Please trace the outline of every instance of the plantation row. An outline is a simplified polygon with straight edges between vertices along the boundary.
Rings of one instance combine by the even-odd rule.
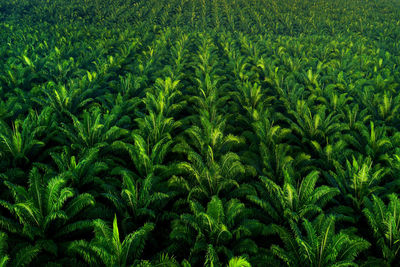
[[[156,1],[84,1],[0,0],[0,266],[364,266],[394,266],[400,259],[400,112],[400,41],[399,3],[393,1],[305,1],[239,0],[209,1],[192,0]]]

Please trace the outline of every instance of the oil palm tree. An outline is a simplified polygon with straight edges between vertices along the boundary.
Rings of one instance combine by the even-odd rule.
[[[215,195],[223,194],[232,188],[239,187],[237,180],[240,179],[245,170],[240,161],[240,157],[235,153],[230,151],[231,147],[242,142],[240,138],[233,135],[224,135],[223,131],[225,123],[222,116],[218,116],[218,120],[211,122],[206,117],[200,117],[201,127],[197,126],[193,126],[184,132],[189,138],[183,139],[174,147],[173,151],[186,155],[188,161],[179,163],[177,167],[183,174],[188,175],[186,179],[175,176],[169,181],[173,186],[179,188],[188,193],[190,199],[192,196],[198,199],[208,199]]]
[[[30,252],[32,256],[43,253],[50,259],[65,256],[63,249],[71,241],[71,236],[91,228],[92,224],[89,220],[85,220],[81,213],[88,207],[94,206],[94,198],[89,194],[85,193],[77,195],[72,188],[65,186],[66,181],[60,177],[54,176],[47,174],[41,175],[39,169],[35,167],[31,171],[29,175],[29,189],[4,180],[4,183],[10,191],[13,201],[0,200],[0,205],[8,211],[11,218],[2,215],[0,218],[0,225],[6,232],[18,236],[18,240],[25,245],[27,256]],[[35,245],[28,245],[32,243]]]
[[[374,120],[369,122],[369,127],[363,124],[357,123],[357,131],[352,131],[344,136],[345,141],[350,144],[352,149],[363,155],[369,156],[375,163],[379,163],[383,165],[388,165],[390,160],[390,154],[393,148],[392,142],[387,133],[388,128],[383,125],[375,126]]]
[[[127,172],[123,172],[121,173],[123,181],[122,188],[120,194],[115,193],[111,191],[101,194],[106,198],[110,200],[114,205],[118,213],[123,216],[122,224],[124,232],[130,232],[130,230],[145,221],[155,221],[157,217],[160,217],[161,213],[166,212],[162,209],[168,201],[169,194],[157,191],[158,188],[159,178],[151,174],[141,179],[136,180]]]
[[[363,137],[362,141],[365,141],[361,144],[364,145],[364,150],[360,150],[369,156],[375,161],[384,163],[388,160],[387,153],[389,152],[393,145],[387,135],[386,131],[386,127],[382,126],[375,127],[374,121],[370,121],[370,129],[364,128],[361,132]]]
[[[210,148],[209,158],[205,160],[194,153],[189,155],[190,162],[186,163],[181,163],[177,166],[181,171],[183,173],[188,175],[186,179],[175,176],[171,178],[170,185],[174,188],[181,188],[182,190],[187,192],[189,198],[193,198],[201,200],[209,199],[213,194],[220,195],[226,195],[231,190],[239,187],[239,184],[236,179],[244,173],[244,168],[240,162],[239,156],[234,153],[228,153],[224,155],[217,161],[212,159],[213,153]]]
[[[154,113],[158,114],[162,114],[167,117],[172,116],[178,112],[183,108],[186,103],[184,100],[180,99],[182,92],[179,90],[180,80],[175,80],[170,77],[163,79],[159,78],[155,81],[155,85],[153,90],[147,92],[144,101],[148,112],[152,111]]]
[[[266,97],[263,93],[262,86],[256,83],[252,84],[251,82],[247,81],[240,85],[239,86],[238,91],[234,92],[234,96],[235,95],[240,107],[246,111],[246,118],[251,118],[257,121],[261,117],[259,113],[260,107],[265,106],[266,103],[271,101],[274,99],[272,96]]]
[[[117,217],[115,216],[113,221],[112,228],[104,221],[100,219],[93,220],[94,230],[94,237],[90,242],[82,240],[75,241],[69,245],[68,249],[69,253],[81,255],[88,264],[97,266],[101,265],[109,267],[115,266],[119,266],[123,267],[128,266],[140,266],[141,262],[140,257],[144,249],[146,241],[149,237],[150,232],[154,229],[154,224],[150,223],[147,223],[135,231],[122,238],[119,232]]]
[[[391,266],[400,260],[400,255],[400,201],[397,194],[393,193],[388,196],[390,202],[386,205],[381,198],[380,198],[373,194],[371,198],[366,198],[365,203],[364,214],[368,221],[376,241],[376,246],[378,246],[381,251],[381,255],[383,259],[382,263],[386,266]]]
[[[348,211],[343,215],[347,216],[346,218],[354,222],[357,222],[361,215],[365,199],[374,194],[377,194],[384,189],[382,181],[389,169],[380,168],[379,166],[375,166],[370,158],[363,158],[361,155],[358,159],[353,156],[352,161],[346,160],[346,164],[343,166],[338,165],[334,171],[330,171],[326,174],[327,178],[331,185],[340,190],[341,196],[344,200],[344,205],[340,205],[340,209],[346,206],[344,210],[351,211],[349,215]]]
[[[301,226],[291,222],[290,230],[278,225],[273,225],[273,229],[277,233],[284,243],[284,248],[277,245],[271,245],[272,252],[288,266],[306,266],[310,267],[335,266],[358,266],[355,262],[357,255],[364,250],[366,250],[370,245],[367,241],[353,234],[349,231],[343,230],[338,233],[335,230],[335,217],[321,214],[315,220],[311,222],[305,218]]]
[[[400,107],[399,100],[400,102],[400,96],[395,94],[389,91],[384,91],[384,93],[379,93],[374,95],[374,102],[371,107],[373,107],[371,110],[376,120],[380,120],[384,121],[388,125],[396,125],[399,121],[398,115],[398,111]]]
[[[243,135],[249,140],[250,146],[248,150],[244,152],[242,157],[243,161],[255,168],[258,175],[266,176],[271,178],[276,182],[282,182],[284,178],[283,172],[287,168],[291,166],[297,170],[300,175],[310,162],[310,156],[300,151],[300,149],[294,141],[295,139],[292,134],[292,130],[281,126],[279,122],[276,122],[272,110],[265,109],[259,112],[260,118],[256,121],[252,123],[252,131],[245,132]]]
[[[306,177],[299,181],[294,180],[293,175],[290,171],[286,170],[284,183],[281,187],[272,180],[266,177],[260,177],[261,182],[257,187],[260,195],[247,195],[248,200],[255,204],[261,211],[258,213],[265,223],[283,223],[298,222],[305,218],[310,219],[323,212],[324,206],[336,196],[339,194],[339,190],[325,185],[316,186],[319,176],[319,171],[311,171]]]
[[[73,155],[68,147],[64,146],[62,153],[51,152],[50,155],[57,167],[55,171],[59,177],[65,179],[70,186],[81,191],[91,190],[95,193],[93,190],[99,189],[102,187],[107,187],[106,183],[107,181],[106,177],[100,178],[100,174],[108,170],[108,165],[104,162],[98,160],[99,154],[99,148],[92,148],[77,156]]]
[[[179,251],[185,247],[184,251],[190,251],[189,258],[189,262],[196,265],[203,264],[206,266],[218,266],[224,262],[226,262],[236,254],[243,254],[252,255],[257,253],[257,246],[255,242],[251,240],[251,236],[263,227],[258,221],[250,219],[247,215],[247,211],[243,203],[234,198],[226,202],[214,195],[205,208],[198,202],[194,200],[189,201],[191,213],[184,213],[177,219],[172,222],[172,230],[170,237],[174,242],[170,250]],[[190,250],[186,249],[190,246]]]
[[[116,151],[121,151],[128,152],[130,160],[128,161],[120,167],[115,169],[118,171],[127,171],[136,179],[141,179],[149,175],[154,174],[160,174],[160,170],[165,170],[166,166],[163,165],[166,155],[170,150],[171,144],[172,146],[172,141],[165,137],[157,141],[153,146],[138,132],[132,131],[130,137],[127,141],[117,141],[112,144],[112,149]],[[129,166],[129,161],[132,162],[131,166]],[[125,164],[128,168],[124,167]]]
[[[298,100],[296,104],[296,110],[289,110],[289,114],[291,115],[287,120],[290,126],[294,133],[298,134],[299,140],[301,143],[305,143],[315,141],[321,144],[330,140],[333,136],[338,134],[344,127],[339,120],[339,114],[332,112],[328,112],[326,106],[321,106],[315,111],[309,107],[310,103],[309,103],[304,100]]]
[[[10,167],[22,167],[31,162],[33,158],[38,156],[39,152],[43,152],[42,149],[45,145],[45,141],[49,140],[54,132],[55,128],[53,118],[51,112],[47,108],[39,114],[32,110],[24,120],[18,119],[13,122],[11,127],[3,121],[0,121],[0,155],[6,163],[7,161]]]
[[[83,112],[83,117],[81,121],[77,116],[71,115],[72,120],[72,124],[62,123],[62,127],[59,128],[72,145],[72,149],[84,148],[82,149],[100,148],[104,147],[119,139],[127,134],[127,130],[122,129],[115,125],[115,118],[109,114],[103,114],[97,107],[91,111],[87,111]]]
[[[49,106],[57,113],[59,117],[62,121],[66,120],[69,116],[74,115],[75,116],[92,102],[93,102],[93,98],[90,97],[90,94],[93,94],[93,90],[83,90],[83,87],[79,87],[74,83],[67,84],[69,85],[57,84],[51,81],[45,84],[41,85],[41,91],[43,95],[32,99],[44,107]]]

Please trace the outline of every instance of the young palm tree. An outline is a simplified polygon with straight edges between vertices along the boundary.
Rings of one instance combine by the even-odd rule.
[[[212,148],[208,145],[207,154],[203,156],[197,153],[187,146],[184,150],[183,148],[185,146],[175,147],[175,151],[184,151],[188,155],[189,162],[183,162],[178,164],[178,168],[185,174],[187,175],[187,178],[183,178],[174,176],[170,181],[171,186],[175,188],[179,188],[185,192],[187,192],[189,198],[203,199],[209,199],[211,196],[216,195],[227,194],[231,189],[239,187],[237,180],[244,172],[244,168],[240,162],[240,159],[238,155],[232,152],[220,155],[214,152]]]
[[[83,120],[81,121],[78,117],[71,115],[73,123],[71,124],[62,123],[62,127],[60,128],[66,137],[72,145],[72,149],[82,149],[101,148],[108,145],[127,134],[127,130],[115,126],[115,117],[109,114],[102,114],[101,110],[97,108],[90,112],[86,110],[83,114]]]
[[[393,155],[391,159],[390,168],[389,168],[392,179],[385,184],[385,189],[387,194],[399,192],[400,188],[400,181],[398,178],[400,175],[400,149],[397,149],[395,153]]]
[[[339,120],[339,115],[334,112],[328,112],[326,106],[321,106],[316,110],[314,110],[309,106],[311,103],[304,100],[297,100],[296,106],[294,110],[289,110],[289,114],[291,115],[287,120],[290,126],[293,130],[293,132],[297,134],[300,142],[305,144],[312,141],[315,141],[322,145],[330,141],[330,139],[339,133],[344,127]]]
[[[44,95],[32,99],[44,107],[48,106],[51,107],[54,112],[56,112],[60,120],[65,121],[68,117],[72,115],[76,115],[91,103],[94,99],[90,97],[94,90],[83,89],[72,82],[67,85],[57,84],[51,81],[41,86],[41,93]]]
[[[241,119],[246,120],[245,118],[251,118],[256,121],[263,116],[259,113],[262,108],[265,107],[267,102],[271,102],[275,98],[271,97],[266,97],[262,89],[261,85],[256,83],[252,84],[251,82],[247,81],[240,85],[238,91],[234,92],[234,94],[241,108],[246,111],[245,117]]]
[[[375,116],[374,116],[377,120],[381,120],[385,122],[388,126],[392,125],[396,125],[399,121],[398,114],[400,107],[400,95],[393,95],[393,93],[385,90],[383,94],[379,93],[374,95],[374,103],[370,106],[373,107],[371,110]]]
[[[149,234],[154,228],[154,224],[150,223],[147,223],[140,228],[121,239],[118,226],[117,218],[115,215],[111,229],[104,220],[98,219],[93,222],[95,238],[89,242],[83,240],[75,241],[67,248],[70,253],[81,255],[88,264],[92,266],[97,266],[101,265],[109,267],[115,266],[119,266],[123,267],[128,266],[140,266],[141,262],[140,257],[144,249],[146,240],[149,236]]]
[[[242,143],[242,139],[231,134],[225,135],[224,132],[226,120],[223,116],[219,115],[212,121],[207,111],[201,111],[199,118],[199,125],[195,125],[186,130],[183,135],[179,138],[179,143],[174,147],[173,152],[181,153],[187,157],[187,161],[179,163],[178,167],[187,178],[177,177],[173,177],[169,182],[176,188],[180,188],[181,191],[189,194],[189,198],[193,197],[197,199],[207,201],[214,195],[227,194],[229,190],[239,187],[238,183],[245,171],[238,155],[231,151],[232,147]]]
[[[368,114],[367,109],[360,110],[360,108],[358,104],[354,104],[352,105],[346,105],[343,112],[342,112],[347,130],[356,132],[362,130],[366,122],[371,119],[371,115]]]
[[[273,229],[277,233],[284,243],[284,248],[277,245],[271,246],[272,252],[288,266],[320,267],[327,266],[358,266],[354,261],[360,252],[367,249],[370,245],[367,241],[353,234],[349,231],[347,232],[343,230],[338,233],[335,232],[335,217],[321,214],[312,223],[305,218],[301,227],[295,223],[291,223],[290,230],[278,225],[273,225]]]
[[[227,265],[224,266],[228,267],[250,267],[252,266],[246,258],[246,257],[241,256],[239,257],[232,257],[229,261]],[[192,265],[186,260],[184,260],[180,266],[182,267],[191,267]],[[167,266],[178,266],[180,265],[174,265],[171,264]]]
[[[144,101],[148,112],[152,111],[154,113],[158,114],[162,114],[167,117],[172,116],[181,110],[186,103],[186,102],[180,99],[182,92],[179,90],[180,80],[175,80],[170,77],[163,79],[159,78],[155,81],[155,85],[153,90],[147,92]]]
[[[189,201],[191,213],[184,213],[177,219],[172,222],[172,231],[169,237],[175,242],[170,249],[177,251],[190,251],[189,260],[191,263],[196,265],[203,264],[207,266],[219,266],[222,262],[226,262],[236,254],[249,254],[254,255],[258,249],[254,241],[250,238],[255,232],[260,231],[263,226],[257,221],[249,218],[244,204],[235,199],[225,202],[214,195],[205,208],[198,202],[194,200]]]
[[[284,179],[284,170],[291,166],[299,171],[297,173],[302,174],[307,167],[309,163],[310,156],[300,151],[296,144],[293,141],[292,131],[289,129],[281,126],[273,120],[274,117],[272,111],[266,109],[260,112],[260,118],[252,124],[252,133],[244,133],[251,143],[251,145],[249,149],[243,153],[243,160],[256,169],[258,175],[266,176],[271,178],[276,182],[282,182]]]
[[[44,253],[49,259],[56,259],[65,255],[63,249],[72,241],[73,237],[76,233],[80,233],[92,227],[92,222],[82,219],[82,213],[87,207],[94,206],[94,199],[91,195],[86,193],[77,196],[73,189],[65,186],[66,181],[60,177],[53,177],[48,174],[41,175],[37,168],[33,168],[29,175],[29,189],[25,188],[7,181],[3,182],[10,189],[13,201],[0,200],[0,205],[10,212],[11,218],[0,216],[0,227],[9,233],[17,236],[20,243],[25,244],[25,248],[27,255],[31,254],[32,258],[39,253]],[[16,252],[11,254],[15,257]],[[33,242],[33,246],[28,244]]]
[[[377,194],[384,189],[381,185],[382,180],[387,170],[374,166],[372,160],[368,158],[359,157],[357,160],[354,156],[351,163],[348,159],[344,167],[338,165],[335,171],[330,171],[327,175],[328,181],[341,192],[341,197],[345,199],[345,203],[343,203],[346,207],[344,210],[352,209],[351,214],[342,214],[344,215],[348,215],[347,219],[349,219],[354,222],[357,222],[361,215],[362,207],[363,209],[365,199],[373,194]]]
[[[132,164],[130,167],[128,162],[124,163],[130,168],[119,167],[114,171],[123,172],[127,171],[136,179],[143,179],[143,178],[153,174],[158,174],[166,168],[163,164],[166,155],[169,151],[172,144],[172,141],[165,137],[159,140],[152,147],[147,140],[139,133],[131,132],[130,138],[127,142],[123,141],[117,141],[112,144],[112,148],[117,151],[123,151],[128,152],[130,160]]]
[[[169,195],[155,190],[160,179],[151,174],[144,178],[135,180],[128,172],[122,172],[123,185],[120,194],[112,192],[101,194],[111,201],[114,205],[119,214],[123,216],[122,224],[124,232],[130,232],[132,228],[136,228],[138,224],[142,225],[142,222],[151,220],[152,222],[163,213],[166,213],[162,209],[169,197]]]
[[[393,148],[393,145],[390,138],[388,137],[387,130],[388,128],[384,126],[378,126],[376,127],[374,122],[370,120],[370,127],[363,125],[358,125],[359,129],[357,132],[350,133],[350,137],[346,137],[355,150],[361,154],[369,156],[374,162],[379,163],[385,165],[389,163],[389,156]]]
[[[311,219],[315,215],[322,213],[322,208],[339,193],[338,189],[324,185],[316,187],[317,181],[319,177],[318,171],[311,172],[304,178],[298,182],[294,180],[292,174],[285,170],[285,179],[284,184],[280,186],[270,179],[266,177],[260,177],[261,183],[258,189],[261,195],[249,195],[247,198],[261,209],[261,216],[266,223],[298,222],[305,218]]]
[[[376,245],[380,248],[383,259],[382,263],[387,266],[392,266],[397,263],[400,259],[400,201],[397,194],[392,194],[388,195],[389,201],[387,205],[378,197],[372,194],[372,202],[368,197],[365,201],[365,209],[363,210],[364,214],[367,219],[376,240]]]
[[[74,156],[66,146],[63,149],[62,153],[51,152],[50,154],[57,167],[56,173],[61,177],[67,181],[69,185],[81,191],[85,189],[95,193],[95,189],[99,189],[99,187],[106,187],[106,177],[99,178],[100,174],[108,169],[108,165],[104,162],[98,160],[99,156],[99,148],[93,148],[86,151],[82,155]]]
[[[43,127],[41,127],[35,123],[35,119],[33,116],[29,116],[24,120],[17,120],[13,122],[12,127],[9,127],[4,121],[0,121],[0,156],[6,161],[13,167],[17,167],[19,165],[23,165],[29,163],[33,156],[34,156],[38,153],[39,149],[45,145],[43,141],[37,139],[37,137],[42,130],[43,132]]]
[[[138,118],[134,121],[136,121],[140,130],[140,136],[145,139],[149,148],[154,148],[159,145],[160,141],[168,141],[172,139],[171,135],[174,130],[179,127],[181,123],[176,121],[171,117],[166,117],[161,113],[155,113],[150,110],[148,115],[147,115],[142,118]]]

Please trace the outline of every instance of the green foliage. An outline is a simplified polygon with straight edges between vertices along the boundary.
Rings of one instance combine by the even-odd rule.
[[[281,187],[270,179],[265,177],[260,178],[263,188],[259,196],[255,195],[248,195],[247,198],[261,209],[264,215],[268,220],[276,223],[285,221],[294,222],[298,222],[305,218],[310,218],[322,212],[322,208],[334,197],[339,194],[339,190],[325,185],[316,187],[317,182],[319,175],[318,171],[313,171],[300,181],[296,182],[288,171],[285,171],[285,179],[284,183]]]
[[[126,134],[126,130],[120,128],[114,125],[113,117],[110,115],[103,115],[99,109],[95,109],[91,112],[85,111],[83,115],[83,119],[81,122],[77,117],[73,116],[72,117],[73,124],[62,124],[61,130],[70,141],[74,144],[73,149],[84,148],[86,149],[99,148],[103,147],[111,143],[125,134]]]
[[[368,242],[361,238],[345,231],[335,232],[335,218],[332,216],[326,216],[321,214],[312,222],[305,219],[302,225],[303,230],[296,224],[291,224],[290,230],[278,225],[273,225],[274,230],[284,242],[284,248],[274,245],[271,248],[274,254],[282,260],[288,266],[358,266],[353,261],[359,253],[371,246]]]
[[[280,0],[145,0],[0,0],[0,266],[297,266],[392,266],[398,262],[398,195],[400,188],[400,78],[398,72],[400,64],[400,3],[395,0],[306,0],[300,1]]]
[[[233,258],[229,260],[229,262],[228,267],[251,267],[250,263],[244,258],[242,257],[233,257]]]
[[[360,157],[358,160],[353,157],[352,162],[346,160],[345,168],[338,166],[335,172],[330,170],[330,178],[333,184],[340,190],[343,197],[349,202],[348,204],[358,212],[362,209],[365,198],[373,194],[378,194],[383,188],[379,186],[382,179],[385,174],[385,169],[373,169],[371,158],[364,159]]]
[[[1,232],[0,235],[0,265],[1,267],[5,267],[8,261],[9,261],[9,257],[6,253],[7,247],[8,247],[7,240],[7,236],[5,233]]]
[[[369,199],[366,200],[366,207],[363,211],[365,216],[367,219],[377,241],[377,244],[381,251],[383,259],[388,266],[399,260],[400,238],[400,227],[399,223],[400,215],[399,216],[400,208],[400,200],[396,194],[389,195],[389,202],[387,206],[379,197],[372,195],[372,201]]]
[[[148,223],[128,235],[121,241],[117,222],[117,218],[115,215],[111,229],[103,220],[98,219],[93,222],[95,237],[90,243],[82,240],[73,242],[68,248],[69,251],[80,254],[88,264],[93,265],[103,264],[106,266],[128,266],[139,263],[139,258],[143,251],[146,239],[147,239],[149,234],[154,228],[154,224]]]
[[[236,199],[232,199],[225,203],[215,195],[208,203],[206,208],[196,201],[190,201],[190,205],[191,213],[183,214],[178,219],[173,222],[173,229],[171,233],[171,238],[175,241],[174,248],[179,249],[183,248],[189,244],[193,244],[189,257],[190,261],[196,264],[201,263],[203,258],[205,266],[214,266],[219,265],[235,254],[240,253],[246,253],[253,254],[257,253],[257,245],[250,238],[255,231],[259,230],[262,226],[258,221],[246,218],[246,210],[244,204],[240,202]]]
[[[40,150],[45,144],[42,140],[38,140],[41,134],[47,130],[47,131],[52,129],[46,125],[41,125],[41,121],[46,119],[42,115],[38,116],[32,112],[31,112],[27,118],[23,120],[15,120],[10,128],[4,121],[0,121],[0,150],[1,148],[0,156],[9,164],[14,167],[21,165],[23,166],[30,161],[37,155]]]
[[[114,204],[117,211],[124,216],[123,222],[125,227],[132,228],[132,224],[135,225],[139,222],[144,221],[148,219],[153,220],[157,217],[155,213],[161,212],[161,208],[169,196],[165,193],[154,191],[157,179],[154,176],[150,175],[142,179],[135,181],[128,173],[124,172],[122,173],[123,185],[120,195],[110,193],[102,194]]]
[[[66,116],[76,114],[85,107],[91,102],[93,101],[89,96],[91,92],[81,87],[73,88],[78,86],[71,82],[71,84],[66,86],[65,85],[55,84],[54,82],[50,82],[43,86],[42,91],[44,92],[45,96],[35,99],[38,103],[44,106],[48,106],[52,108],[58,115],[62,120]]]
[[[11,217],[0,216],[0,225],[3,230],[18,236],[19,240],[24,244],[23,248],[19,248],[19,252],[16,254],[15,261],[30,262],[40,253],[48,253],[54,257],[63,254],[61,247],[65,246],[65,244],[71,242],[70,236],[74,234],[87,230],[91,228],[91,221],[80,219],[80,214],[88,207],[94,206],[95,202],[93,197],[89,194],[85,193],[81,194],[76,194],[72,188],[66,186],[66,181],[58,176],[52,177],[48,174],[41,175],[37,168],[33,168],[29,174],[29,185],[28,189],[5,180],[4,183],[10,191],[13,201],[0,200],[0,205],[7,210],[12,216]],[[22,241],[24,240],[31,242],[36,245],[32,246]],[[18,257],[19,254],[23,254],[25,258]]]
[[[104,162],[98,161],[99,149],[94,148],[89,150],[84,154],[78,157],[71,155],[71,151],[65,147],[61,153],[50,153],[53,160],[57,167],[57,171],[58,175],[67,181],[72,186],[76,188],[80,189],[86,186],[100,186],[104,185],[105,181],[99,177],[100,173],[108,169],[108,165]]]

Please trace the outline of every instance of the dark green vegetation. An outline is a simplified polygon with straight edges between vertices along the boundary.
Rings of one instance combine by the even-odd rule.
[[[140,0],[136,1],[108,0],[0,0],[0,266],[288,266],[326,267],[331,266],[392,266],[400,261],[400,81],[400,3],[394,0],[302,0]]]

